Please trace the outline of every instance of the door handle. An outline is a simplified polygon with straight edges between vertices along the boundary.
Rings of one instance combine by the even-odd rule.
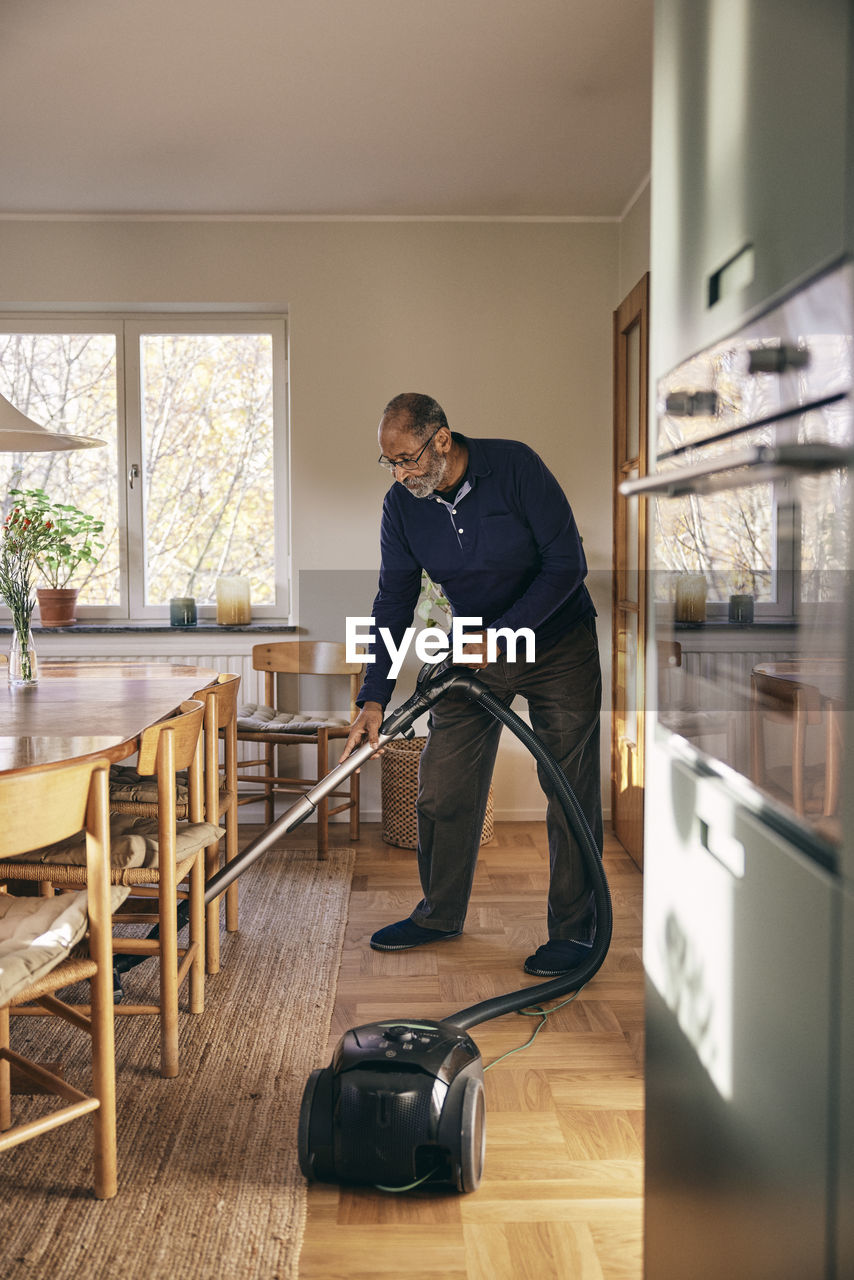
[[[799,474],[813,474],[846,467],[852,462],[852,450],[845,446],[821,443],[773,446],[759,445],[733,451],[723,457],[691,467],[670,470],[622,483],[618,490],[624,497],[651,496],[676,497],[714,492],[757,483],[766,483]]]
[[[130,489],[133,490],[134,486],[134,481],[140,477],[140,469],[138,464],[135,463],[130,466],[128,473],[128,484]]]

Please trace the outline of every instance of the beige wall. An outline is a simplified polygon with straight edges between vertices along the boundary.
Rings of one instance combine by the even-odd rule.
[[[619,301],[626,297],[650,266],[650,183],[648,179],[621,220],[619,234]]]
[[[600,639],[609,701],[611,520],[611,313],[620,296],[622,263],[637,258],[635,222],[624,237],[617,223],[103,221],[0,222],[0,306],[238,306],[289,312],[292,487],[292,554],[294,571],[330,574],[320,619],[296,617],[310,632],[331,627],[345,612],[369,612],[378,554],[378,518],[386,477],[376,466],[376,425],[384,402],[400,390],[424,390],[442,401],[453,426],[476,435],[506,435],[525,440],[540,452],[566,489],[582,531],[600,623]],[[496,778],[497,816],[532,816],[543,811],[532,762],[513,740],[504,742]],[[603,768],[606,764],[608,716],[603,722]],[[369,809],[374,785],[367,776]]]

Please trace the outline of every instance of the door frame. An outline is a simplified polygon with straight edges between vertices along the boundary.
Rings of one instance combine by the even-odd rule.
[[[649,304],[649,275],[647,271],[621,303],[613,315],[613,532],[611,763],[611,807],[613,831],[640,869],[643,865],[643,805],[644,783],[645,665],[647,621],[646,596],[647,548],[646,503],[639,499],[625,499],[619,492],[619,484],[633,472],[639,476],[647,475],[648,455]],[[637,741],[630,750],[620,730],[625,722],[625,706],[620,706],[621,638],[625,632],[624,617],[637,615],[636,693],[637,705]],[[630,334],[637,326],[639,341],[637,375],[638,433],[637,452],[630,455],[628,437],[629,375],[628,343]],[[628,565],[627,542],[629,534],[628,503],[637,500],[637,601],[630,600],[627,585]],[[632,756],[632,780],[624,778],[627,756]],[[619,800],[624,792],[629,792],[627,800]]]

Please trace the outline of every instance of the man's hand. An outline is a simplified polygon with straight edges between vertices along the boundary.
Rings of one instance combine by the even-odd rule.
[[[376,746],[378,742],[379,732],[384,717],[383,708],[378,702],[366,701],[350,728],[350,732],[339,762],[345,760],[360,743],[366,738],[372,746]]]
[[[465,657],[465,666],[480,669],[488,665],[487,650],[487,638],[485,632],[466,632],[466,643],[461,647],[461,652]]]

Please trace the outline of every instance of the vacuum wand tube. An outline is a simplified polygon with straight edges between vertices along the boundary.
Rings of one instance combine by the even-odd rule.
[[[301,824],[315,812],[318,803],[334,790],[382,747],[393,736],[381,734],[376,748],[369,743],[363,743],[345,760],[337,765],[280,817],[267,827],[235,858],[229,862],[208,881],[205,892],[205,905],[211,903],[248,867],[267,851],[278,839]]]

